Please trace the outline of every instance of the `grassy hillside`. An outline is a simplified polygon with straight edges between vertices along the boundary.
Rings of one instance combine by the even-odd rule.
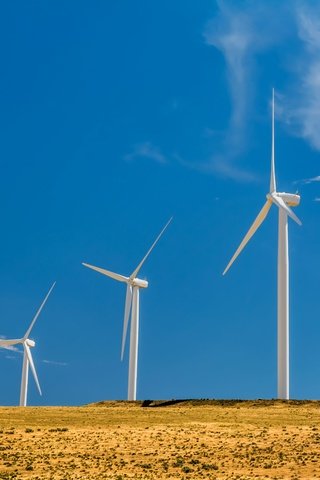
[[[112,479],[118,480],[129,479],[220,479],[320,479],[320,402],[240,401],[186,401],[181,402],[106,402],[80,407],[54,407],[0,408],[0,479],[77,479],[81,480]]]

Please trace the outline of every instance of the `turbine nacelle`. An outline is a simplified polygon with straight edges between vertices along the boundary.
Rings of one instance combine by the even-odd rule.
[[[283,199],[286,204],[287,205],[293,207],[298,206],[300,203],[300,196],[297,194],[293,194],[282,192],[277,192],[275,195]]]
[[[300,203],[300,196],[297,194],[292,194],[284,192],[272,192],[274,193],[269,193],[265,196],[268,200],[277,204],[277,199],[282,199],[286,206],[295,207],[299,205]]]
[[[35,347],[35,341],[30,339],[26,339],[25,342],[29,347]]]
[[[130,278],[128,283],[134,287],[145,288],[149,287],[148,286],[148,281],[139,279],[137,278],[133,278],[135,279],[130,280]]]

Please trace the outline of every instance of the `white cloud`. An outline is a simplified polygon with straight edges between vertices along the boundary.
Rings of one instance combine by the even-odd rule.
[[[237,159],[246,147],[247,126],[254,96],[255,85],[256,55],[278,42],[285,33],[286,27],[280,24],[278,17],[274,15],[274,1],[267,2],[259,0],[240,2],[217,0],[218,12],[216,17],[207,23],[204,33],[206,43],[220,50],[224,56],[226,64],[227,79],[229,86],[232,102],[232,111],[228,129],[225,133],[225,143],[218,155],[214,155],[209,163],[212,170],[221,175],[239,181],[257,181],[256,175],[235,165]]]
[[[21,353],[21,351],[15,346],[11,345],[10,347],[10,345],[6,346],[4,345],[0,347],[1,348],[6,349],[4,350],[9,350],[14,352],[18,352]]]
[[[276,116],[288,125],[291,134],[304,138],[312,148],[320,151],[320,3],[310,0],[286,2],[258,0],[248,0],[244,2],[237,2],[233,0],[217,0],[217,14],[206,26],[204,33],[206,43],[218,49],[224,56],[226,67],[226,72],[232,103],[232,110],[228,129],[225,133],[226,142],[223,148],[212,159],[212,168],[219,173],[225,169],[225,176],[241,180],[250,180],[250,173],[242,178],[241,172],[243,171],[238,162],[240,156],[247,147],[247,124],[252,121],[252,110],[255,99],[255,87],[263,75],[263,53],[277,46],[273,50],[278,56],[276,67],[277,77],[282,72],[282,94],[277,95],[276,104]],[[225,166],[220,165],[223,159]],[[268,79],[272,75],[269,70]]]
[[[300,50],[295,61],[295,76],[289,89],[289,93],[288,98],[284,100],[285,104],[282,110],[282,119],[291,127],[292,133],[305,139],[313,149],[320,150],[320,137],[319,133],[320,129],[320,4],[316,2],[306,1],[297,3],[295,10],[295,16],[297,32],[297,37],[300,42]]]
[[[128,154],[123,158],[128,161],[132,161],[138,158],[147,158],[156,162],[160,164],[167,164],[167,159],[162,153],[158,147],[154,145],[150,142],[143,142],[145,143],[136,144],[134,147],[132,152]]]
[[[215,18],[208,22],[204,32],[204,37],[207,44],[213,46],[222,52],[225,59],[227,71],[227,78],[233,102],[229,132],[232,145],[238,145],[242,143],[242,135],[244,128],[246,114],[250,104],[248,96],[248,91],[252,89],[254,82],[251,81],[251,71],[253,67],[254,53],[266,47],[269,42],[269,35],[263,35],[264,28],[259,29],[256,23],[262,23],[262,18],[260,18],[261,2],[254,3],[250,2],[246,6],[242,3],[229,2],[221,0],[217,2],[219,9],[219,13]]]
[[[318,176],[317,176],[305,179],[299,180],[293,183],[299,183],[304,185],[306,184],[310,184],[316,182],[320,182],[320,175]]]
[[[314,199],[315,202],[320,202],[320,197],[317,197],[315,198]]]

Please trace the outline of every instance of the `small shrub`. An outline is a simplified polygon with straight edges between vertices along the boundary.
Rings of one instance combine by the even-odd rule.
[[[180,458],[177,458],[175,462],[173,464],[174,467],[182,467],[184,463],[184,460],[183,459],[179,457]]]
[[[185,466],[183,468],[182,466],[182,471],[185,473],[189,473],[193,471],[193,469],[189,468],[191,467]]]
[[[214,464],[204,464],[203,463],[202,468],[207,471],[210,470],[218,470],[218,466]]]

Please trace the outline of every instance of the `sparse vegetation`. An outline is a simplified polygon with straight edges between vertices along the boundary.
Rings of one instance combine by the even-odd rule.
[[[291,480],[320,478],[320,402],[304,402],[258,401],[253,402],[233,401],[203,401],[148,402],[144,408],[139,402],[102,402],[82,407],[0,408],[0,480],[26,479],[31,480],[60,480],[64,479],[81,480],[162,480],[167,479],[202,480]]]

